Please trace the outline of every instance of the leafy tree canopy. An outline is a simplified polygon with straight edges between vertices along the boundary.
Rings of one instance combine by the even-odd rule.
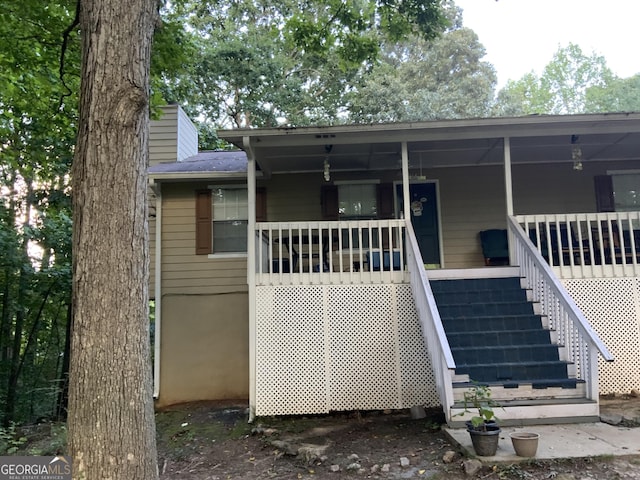
[[[499,92],[494,113],[500,115],[555,114],[565,114],[586,113],[589,109],[587,100],[589,91],[594,88],[607,92],[616,78],[606,64],[604,57],[594,54],[588,55],[584,53],[578,45],[570,44],[566,47],[559,48],[551,61],[545,68],[541,76],[537,77],[533,72],[516,81],[509,81],[504,89]]]
[[[340,0],[308,0],[302,3],[289,0],[242,0],[230,2],[184,0],[175,4],[164,13],[167,20],[188,23],[191,39],[198,52],[185,71],[165,80],[161,91],[167,100],[181,102],[189,98],[189,114],[219,126],[273,126],[279,123],[302,125],[334,123],[345,106],[344,97],[355,79],[369,68],[377,57],[382,43],[412,34],[425,39],[434,39],[446,24],[441,0],[360,0],[347,2]]]
[[[380,60],[369,75],[363,78],[350,97],[350,120],[357,122],[421,121],[435,119],[480,117],[487,115],[492,101],[496,78],[495,71],[489,63],[482,61],[485,51],[474,32],[462,26],[461,10],[449,3],[448,16],[450,27],[439,37],[429,42],[413,37],[398,43],[386,45]]]

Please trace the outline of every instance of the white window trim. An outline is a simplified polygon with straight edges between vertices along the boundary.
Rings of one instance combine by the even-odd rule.
[[[207,259],[243,258],[248,258],[248,252],[216,252],[208,254]],[[240,183],[230,183],[228,184],[221,184],[207,185],[207,188],[211,190],[220,189],[242,189],[247,190],[247,199],[248,197],[248,188],[246,184]],[[215,223],[215,221],[212,213],[212,223]],[[247,217],[247,228],[249,224],[249,219]],[[213,228],[213,225],[210,226]],[[212,206],[213,209],[213,203]]]
[[[208,254],[208,258],[213,259],[234,258],[245,258],[249,257],[247,253],[239,252],[223,252],[219,253],[216,253]]]

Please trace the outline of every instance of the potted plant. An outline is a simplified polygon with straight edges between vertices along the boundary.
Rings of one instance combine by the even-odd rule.
[[[500,406],[499,404],[492,399],[490,387],[476,383],[464,394],[464,411],[461,415],[472,412],[477,414],[472,416],[470,420],[466,422],[467,429],[470,434],[473,446],[477,455],[482,456],[494,456],[497,450],[499,435],[501,431],[493,409]]]

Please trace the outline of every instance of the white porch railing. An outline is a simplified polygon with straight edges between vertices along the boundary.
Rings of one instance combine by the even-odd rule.
[[[428,278],[417,240],[410,221],[406,221],[406,237],[407,267],[409,271],[412,291],[422,329],[423,337],[430,355],[437,391],[448,423],[451,419],[451,408],[454,402],[452,382],[456,366]]]
[[[522,215],[514,217],[542,255],[560,278],[584,278],[640,276],[640,211],[628,212],[536,215]]]
[[[402,283],[408,281],[404,244],[404,220],[366,220],[360,221],[292,222],[256,222],[256,234],[260,242],[256,249],[256,285],[355,284],[370,283]]]
[[[541,252],[535,247],[529,234],[522,229],[519,223],[519,218],[508,217],[509,244],[512,252],[511,263],[519,266],[521,275],[528,288],[532,290],[534,301],[539,302],[542,308],[542,314],[547,316],[550,329],[556,332],[559,344],[565,347],[567,360],[575,365],[575,378],[585,381],[587,399],[598,400],[598,371],[597,354],[600,353],[606,361],[613,361],[613,357],[594,331],[585,317],[557,279]]]

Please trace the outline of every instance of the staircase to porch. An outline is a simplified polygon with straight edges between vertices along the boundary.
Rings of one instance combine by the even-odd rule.
[[[456,366],[453,382],[453,405],[451,409],[451,426],[462,425],[467,416],[455,416],[464,412],[463,395],[473,382],[489,385],[494,399],[503,407],[495,411],[502,424],[560,423],[598,421],[598,403],[587,398],[585,381],[576,377],[574,364],[568,361],[564,345],[559,344],[556,332],[548,328],[548,319],[542,314],[538,304],[531,300],[531,292],[522,287],[518,268],[507,267],[465,271],[442,271],[429,277],[431,286]]]

